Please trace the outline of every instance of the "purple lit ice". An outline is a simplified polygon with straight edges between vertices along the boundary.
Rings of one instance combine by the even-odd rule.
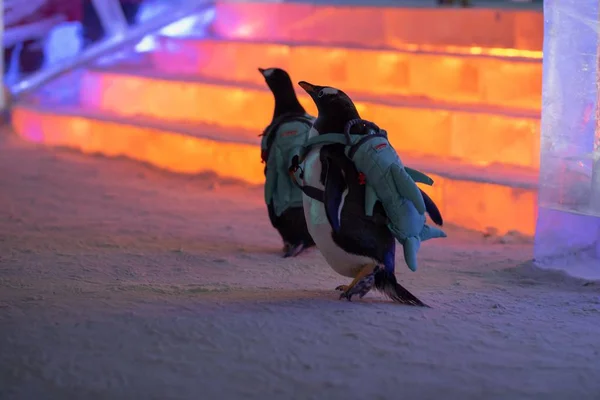
[[[599,0],[546,0],[544,5],[545,25],[543,77],[541,151],[539,209],[535,246],[535,261],[540,267],[564,270],[572,275],[593,279],[600,278],[600,136],[598,129],[598,74],[599,22],[597,17],[600,11]]]

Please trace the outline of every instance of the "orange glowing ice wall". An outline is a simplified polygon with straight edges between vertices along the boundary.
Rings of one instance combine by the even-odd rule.
[[[598,59],[600,53],[599,24],[600,0],[546,0],[544,8],[545,24],[541,152],[538,219],[535,246],[535,257],[538,265],[555,269],[562,269],[574,275],[593,279],[600,278],[600,144],[597,139],[599,112],[598,106],[600,74]]]
[[[4,12],[3,14],[4,8],[4,1],[0,0],[0,42],[2,45],[2,54],[4,54]],[[4,85],[2,82],[2,89],[0,92],[0,111],[4,111],[6,104],[6,99]],[[4,73],[4,55],[0,59],[0,70]]]
[[[218,1],[216,5],[216,18],[213,28],[215,33],[222,38],[270,42],[299,43],[309,43],[321,45],[339,45],[407,50],[416,50],[415,45],[421,50],[451,50],[467,49],[472,54],[494,53],[494,49],[511,51],[493,55],[538,55],[542,45],[543,33],[539,28],[544,17],[541,12],[510,9],[489,9],[479,8],[455,10],[446,8],[407,8],[400,5],[388,7],[378,7],[331,5],[318,5],[307,3],[279,3]]]

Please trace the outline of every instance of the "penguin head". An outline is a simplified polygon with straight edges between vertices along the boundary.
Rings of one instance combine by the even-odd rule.
[[[319,112],[319,115],[329,116],[340,115],[353,117],[349,119],[359,118],[359,115],[353,102],[348,95],[339,89],[327,86],[320,86],[311,84],[305,81],[302,81],[298,84],[308,93],[315,103]]]
[[[353,102],[348,95],[341,90],[333,87],[314,85],[305,81],[302,81],[298,83],[311,97],[318,109],[318,125],[330,132],[343,132],[345,126],[348,121],[361,118]]]
[[[288,86],[293,87],[290,76],[285,70],[278,68],[270,68],[264,69],[259,67],[258,70],[263,76],[267,84],[273,93],[281,90],[283,88]]]
[[[282,114],[293,113],[305,114],[306,112],[303,107],[299,102],[296,96],[293,85],[289,75],[285,70],[278,68],[267,68],[269,69],[258,68],[258,70],[264,78],[275,99],[274,119]]]

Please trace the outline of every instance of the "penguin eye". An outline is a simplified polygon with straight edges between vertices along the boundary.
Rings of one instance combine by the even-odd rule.
[[[324,90],[321,90],[318,94],[318,98],[319,98],[323,97],[325,93]]]

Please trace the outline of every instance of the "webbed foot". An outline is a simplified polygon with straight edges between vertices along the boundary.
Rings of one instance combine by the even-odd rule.
[[[298,255],[306,249],[306,247],[303,242],[299,244],[295,245],[290,244],[286,244],[284,248],[284,253],[283,258],[294,257]]]
[[[340,299],[346,298],[350,302],[353,296],[357,295],[362,298],[373,288],[375,283],[374,272],[375,266],[371,264],[370,265],[366,265],[361,269],[352,282],[348,285],[340,285],[335,289],[342,292],[339,298]]]
[[[373,272],[372,274],[367,275],[361,279],[352,287],[348,288],[341,293],[339,298],[341,299],[345,298],[349,301],[352,301],[352,297],[357,294],[361,300],[374,286],[374,281],[375,281]]]

